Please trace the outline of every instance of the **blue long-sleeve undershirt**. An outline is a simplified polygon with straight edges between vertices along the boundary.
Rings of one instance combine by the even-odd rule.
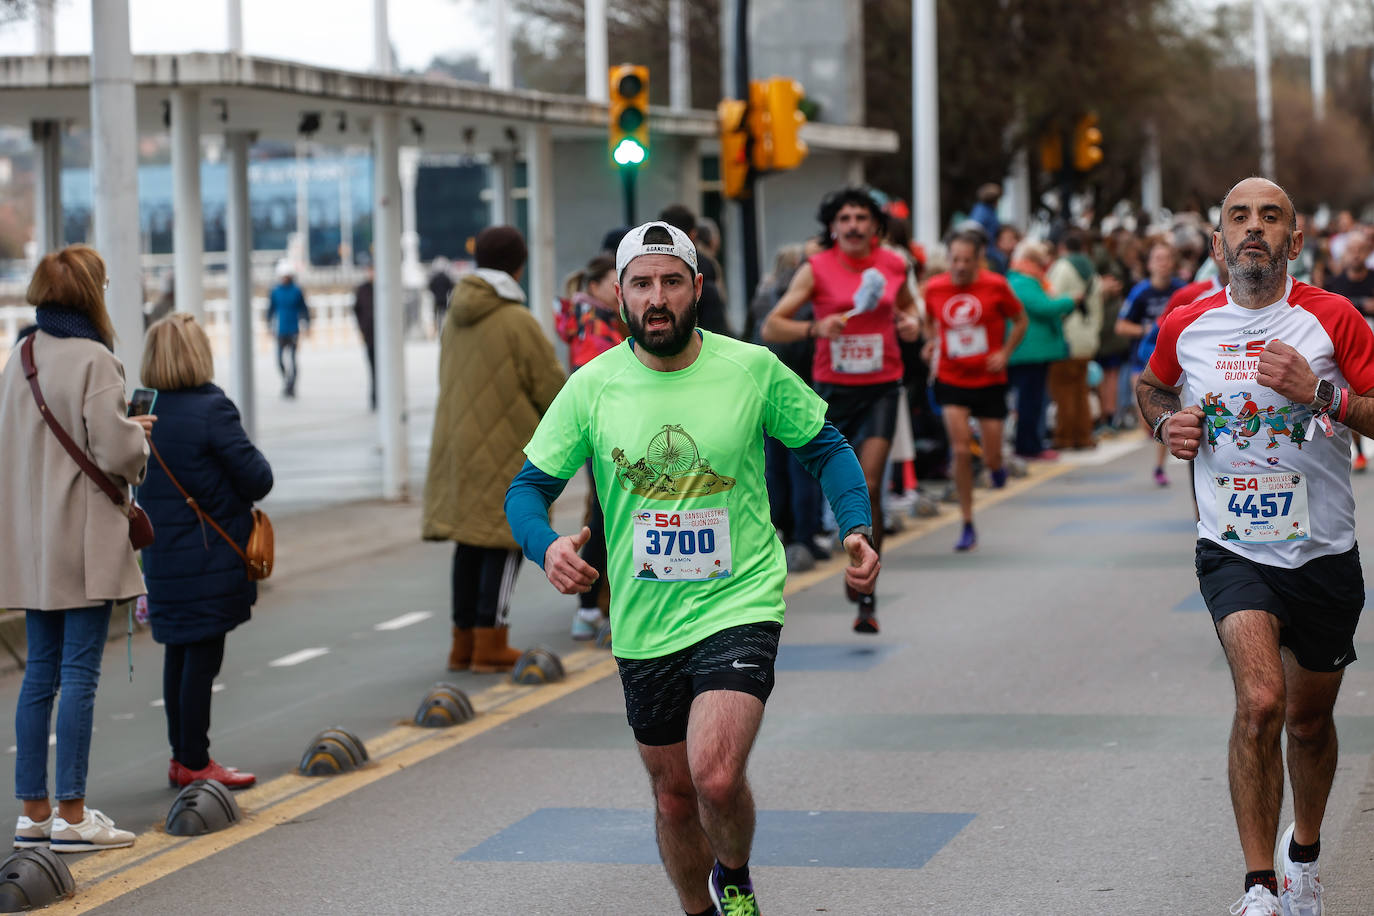
[[[799,461],[818,481],[833,510],[840,532],[844,533],[857,526],[873,524],[867,487],[860,465],[849,444],[833,425],[827,421],[811,441],[793,450]],[[510,527],[525,556],[542,566],[547,549],[558,536],[549,523],[549,508],[566,487],[568,481],[547,474],[527,460],[508,488],[504,505]]]

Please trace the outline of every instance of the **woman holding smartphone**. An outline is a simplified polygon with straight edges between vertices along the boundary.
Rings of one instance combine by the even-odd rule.
[[[272,468],[244,431],[238,411],[221,389],[212,383],[213,361],[205,332],[188,313],[175,313],[153,324],[147,332],[141,372],[142,385],[157,391],[156,407],[160,421],[152,440],[157,460],[152,460],[139,496],[157,531],[157,541],[142,553],[153,639],[164,645],[164,696],[170,746],[169,783],[178,788],[198,779],[214,779],[232,789],[254,784],[255,776],[216,763],[209,755],[210,708],[213,682],[221,669],[227,633],[249,619],[258,591],[238,553],[188,506],[184,492],[241,547],[247,542],[252,527],[251,504],[267,495],[273,484]]]
[[[0,607],[26,609],[26,665],[15,714],[15,794],[23,805],[13,838],[16,848],[51,847],[56,852],[84,852],[132,845],[135,837],[85,802],[94,701],[113,603],[131,600],[145,591],[131,542],[127,497],[122,509],[90,478],[47,422],[22,365],[31,356],[39,391],[52,424],[61,428],[79,454],[121,492],[143,480],[153,417],[126,418],[124,369],[113,353],[114,333],[103,295],[108,282],[105,263],[93,248],[76,244],[41,258],[25,296],[37,311],[37,326],[23,332],[0,377],[0,558]],[[48,795],[47,770],[52,709],[60,688],[56,733],[55,808]]]

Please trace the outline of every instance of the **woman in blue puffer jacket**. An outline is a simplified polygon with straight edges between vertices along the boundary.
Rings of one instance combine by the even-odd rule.
[[[216,522],[243,548],[252,529],[251,503],[266,496],[274,483],[270,465],[244,432],[238,411],[223,391],[212,383],[213,363],[207,335],[190,314],[174,313],[148,329],[141,371],[142,385],[157,390],[156,411],[162,423],[151,441],[162,462],[152,459],[138,497],[154,524],[157,540],[142,552],[153,638],[165,646],[164,697],[172,757],[167,778],[177,788],[199,779],[214,779],[233,789],[253,785],[255,776],[219,765],[209,755],[210,706],[213,682],[221,667],[227,633],[249,619],[257,594],[256,583],[248,578],[243,558],[211,527],[202,523],[170,478],[168,470],[205,513]]]

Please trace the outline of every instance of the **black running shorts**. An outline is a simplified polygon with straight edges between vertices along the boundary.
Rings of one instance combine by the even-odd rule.
[[[665,746],[685,741],[691,703],[700,693],[716,690],[728,690],[750,694],[766,702],[774,685],[774,666],[782,627],[778,623],[762,622],[733,627],[716,633],[693,645],[666,656],[642,659],[617,658],[625,699],[628,720],[639,743],[650,746]]]
[[[819,383],[815,385],[816,392],[827,404],[826,418],[856,450],[866,440],[872,438],[891,440],[894,436],[900,403],[901,382],[893,382],[874,385],[842,385]]]
[[[963,387],[936,381],[934,388],[934,395],[937,403],[942,407],[953,406],[966,408],[975,419],[1004,420],[1007,415],[1007,396],[1008,388],[1006,384],[998,384],[982,387]]]
[[[1294,570],[1262,564],[1241,556],[1207,539],[1198,539],[1194,560],[1202,595],[1215,622],[1236,611],[1254,609],[1268,612],[1280,620],[1280,644],[1288,647],[1301,667],[1314,672],[1336,672],[1355,660],[1354,636],[1364,602],[1364,586],[1357,546],[1343,553],[1318,557]]]

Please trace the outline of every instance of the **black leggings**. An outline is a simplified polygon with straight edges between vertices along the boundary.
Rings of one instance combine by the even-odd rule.
[[[164,676],[164,697],[169,739],[173,758],[189,770],[200,770],[209,765],[209,743],[210,712],[213,681],[220,671],[225,647],[225,633],[196,642],[183,644],[169,644],[165,646]]]
[[[475,627],[505,627],[508,621],[510,599],[522,559],[521,551],[482,547],[457,543],[452,568],[452,616],[454,626],[464,629]]]
[[[595,569],[599,574],[590,589],[579,596],[579,606],[584,609],[593,609],[599,607],[599,599],[607,574],[607,553],[604,515],[597,493],[589,461],[587,465],[588,473],[588,500],[584,523],[589,527],[591,533],[590,538],[581,550],[581,558]]]

